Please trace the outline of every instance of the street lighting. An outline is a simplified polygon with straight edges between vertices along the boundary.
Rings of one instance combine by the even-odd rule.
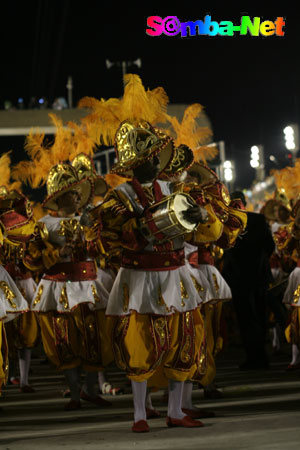
[[[233,180],[233,166],[231,161],[230,160],[226,160],[223,165],[224,169],[224,177],[225,181],[230,182]]]
[[[262,181],[265,177],[264,155],[263,146],[261,145],[255,145],[251,147],[250,162],[250,166],[256,170],[256,177],[258,181]]]
[[[293,163],[295,160],[297,151],[299,150],[299,128],[297,124],[291,124],[287,126],[286,126],[283,131],[284,134],[285,144],[286,149],[292,152],[293,156]]]

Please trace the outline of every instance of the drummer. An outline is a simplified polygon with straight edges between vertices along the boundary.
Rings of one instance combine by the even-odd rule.
[[[158,369],[162,369],[169,382],[169,395],[167,423],[168,427],[198,427],[204,425],[199,421],[194,420],[182,413],[181,404],[183,384],[195,364],[203,327],[203,322],[198,306],[198,293],[190,278],[185,262],[183,246],[184,237],[171,238],[165,235],[156,226],[149,206],[162,201],[172,194],[171,183],[157,180],[157,176],[174,154],[175,150],[172,139],[158,134],[148,122],[141,121],[137,124],[127,121],[120,124],[115,137],[115,148],[118,161],[111,171],[132,179],[110,191],[97,211],[101,240],[106,253],[119,247],[123,250],[121,266],[109,297],[106,313],[112,326],[113,346],[116,362],[131,380],[134,405],[134,421],[132,432],[149,432],[146,416],[145,402],[147,387],[147,381]],[[187,210],[186,216],[191,223],[203,223],[206,219],[206,211],[197,205]],[[146,236],[140,231],[140,221],[143,217],[149,220],[150,233]]]

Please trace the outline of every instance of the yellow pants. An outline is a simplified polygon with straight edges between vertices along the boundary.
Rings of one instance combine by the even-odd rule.
[[[5,324],[7,339],[9,347],[9,357],[13,359],[17,359],[17,350],[24,348],[33,348],[39,343],[40,339],[40,328],[38,323],[38,319],[36,313],[30,311],[17,316],[16,318]]]
[[[59,313],[54,311],[43,313],[39,313],[39,318],[44,349],[49,360],[60,370],[64,370],[80,366],[85,370],[90,371],[97,371],[101,370],[108,365],[113,362],[113,355],[111,346],[110,337],[107,327],[107,322],[104,310],[96,311],[91,311],[87,304],[80,304],[71,313]]]
[[[148,314],[140,314],[133,312],[127,316],[109,317],[113,348],[116,363],[122,370],[126,371],[128,377],[135,381],[149,380],[149,385],[163,387],[167,379],[182,381],[188,380],[191,370],[195,372],[199,346],[203,333],[203,320],[199,309],[183,313],[177,312],[169,316],[160,316]]]
[[[8,374],[8,350],[6,337],[5,328],[3,323],[0,319],[0,395],[1,397],[2,387],[5,383],[6,385]]]
[[[220,323],[222,308],[222,304],[221,302],[214,305],[203,305],[203,313],[205,328],[205,341],[203,344],[203,351],[199,353],[198,366],[194,374],[191,374],[191,380],[201,383],[201,385],[206,386],[210,384],[214,379],[216,375],[215,355],[221,350],[223,341],[220,335]]]
[[[300,349],[300,308],[298,307],[293,307],[292,310],[291,318],[291,322],[288,326],[285,331],[285,335],[287,340],[290,344],[294,344],[298,346]]]

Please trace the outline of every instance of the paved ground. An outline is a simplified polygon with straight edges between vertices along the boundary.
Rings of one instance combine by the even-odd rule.
[[[8,386],[1,402],[3,410],[0,414],[0,450],[59,449],[72,450],[131,449],[156,450],[165,449],[242,450],[246,449],[281,450],[300,449],[300,372],[288,373],[284,370],[289,359],[287,355],[279,357],[273,357],[270,371],[254,372],[241,372],[236,368],[240,355],[237,350],[230,350],[223,354],[218,363],[218,374],[217,381],[224,395],[222,400],[203,400],[203,391],[195,389],[193,394],[196,405],[215,410],[217,417],[203,420],[205,427],[198,429],[168,429],[165,424],[166,407],[162,402],[162,392],[156,393],[153,397],[153,402],[162,414],[162,418],[149,421],[151,432],[140,435],[131,432],[132,418],[132,397],[122,373],[115,371],[110,374],[115,384],[124,385],[128,393],[122,396],[112,398],[112,407],[100,409],[86,403],[80,412],[65,412],[62,407],[66,401],[60,394],[64,387],[63,378],[47,365],[41,363],[39,359],[33,360],[31,381],[37,392],[33,394],[20,394],[16,386]]]

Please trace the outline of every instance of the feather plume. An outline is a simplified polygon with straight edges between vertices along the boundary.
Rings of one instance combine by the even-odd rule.
[[[8,152],[3,154],[0,158],[0,184],[1,186],[5,186],[8,190],[14,190],[12,189],[20,190],[21,188],[21,182],[12,182],[11,179],[11,160],[9,154],[10,156],[11,151]]]
[[[109,186],[113,189],[120,185],[120,184],[124,183],[128,181],[128,178],[125,178],[115,174],[113,174],[109,173],[105,175],[105,180]]]
[[[210,128],[200,126],[197,122],[198,117],[203,110],[203,106],[197,103],[189,106],[185,109],[181,124],[175,116],[168,115],[168,121],[171,125],[163,130],[174,139],[176,145],[185,144],[193,150],[196,161],[201,161],[205,162],[210,159],[214,158],[218,151],[216,147],[211,147],[203,144],[207,143],[208,139],[212,137],[212,132]]]
[[[154,125],[158,123],[165,123],[167,120],[166,109],[168,102],[168,98],[166,93],[162,87],[146,91],[139,76],[135,74],[126,74],[124,77],[124,93],[122,99],[111,98],[107,100],[102,99],[98,100],[90,97],[85,97],[79,101],[78,106],[90,109],[91,113],[81,120],[85,124],[89,124],[89,131],[91,136],[98,144],[113,145],[115,134],[121,122],[128,119],[134,122],[145,120]]]
[[[293,167],[288,166],[283,169],[279,170],[274,170],[270,172],[274,176],[277,189],[283,188],[284,189],[289,200],[296,199],[300,192],[300,159],[297,159]]]
[[[83,152],[92,156],[95,146],[95,141],[88,131],[90,125],[80,125],[70,122],[66,128],[63,124],[63,121],[57,115],[50,113],[49,117],[51,121],[56,128],[56,132],[54,141],[50,143],[46,143],[44,134],[33,130],[32,129],[26,139],[25,146],[26,151],[31,160],[27,161],[22,161],[13,168],[13,177],[20,182],[28,183],[32,188],[36,188],[40,187],[46,183],[50,169],[59,162],[72,160],[78,154]]]

